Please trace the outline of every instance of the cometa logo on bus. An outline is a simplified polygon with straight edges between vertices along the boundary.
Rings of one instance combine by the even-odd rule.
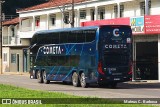
[[[112,49],[116,49],[125,48],[123,49],[127,48],[127,46],[123,44],[111,45],[113,44],[107,44],[106,43],[105,48],[109,49],[107,48]]]
[[[64,50],[61,50],[60,46],[51,46],[49,47],[43,47],[43,53],[46,54],[62,54],[60,53]]]

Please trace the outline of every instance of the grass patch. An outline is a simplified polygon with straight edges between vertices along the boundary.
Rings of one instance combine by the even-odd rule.
[[[23,107],[58,107],[93,107],[129,107],[140,107],[138,106],[145,107],[154,107],[151,105],[133,104],[122,104],[121,102],[117,101],[115,101],[107,99],[94,98],[88,97],[82,97],[66,94],[58,92],[50,92],[46,91],[32,90],[27,89],[13,86],[9,85],[6,85],[0,84],[0,98],[13,98],[17,100],[19,99],[21,100],[25,100],[28,98],[34,100],[32,99],[39,100],[37,99],[42,100],[42,103],[46,101],[45,97],[46,99],[47,97],[47,104],[27,105],[24,104]],[[23,105],[0,105],[0,106],[5,107],[20,107]]]

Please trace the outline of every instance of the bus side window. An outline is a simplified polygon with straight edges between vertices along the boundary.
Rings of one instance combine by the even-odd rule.
[[[77,41],[77,43],[84,43],[85,41],[85,33],[83,31],[79,31],[79,33],[78,31],[76,35]]]
[[[70,56],[68,55],[66,55],[65,62],[64,66],[70,66]]]
[[[66,56],[58,56],[58,65],[60,66],[64,66],[66,62]]]
[[[92,31],[86,31],[85,33],[85,37],[86,41],[85,39],[86,42],[91,42],[95,40],[95,38],[96,32],[91,30]]]
[[[67,43],[68,41],[68,32],[60,32],[60,43]]]
[[[80,57],[79,55],[72,55],[74,56],[70,56],[70,66],[78,66],[79,65]]]
[[[54,36],[53,37],[51,36],[50,35],[51,38],[50,39],[52,40],[52,44],[59,44],[60,40],[59,42],[59,33],[56,32],[49,34]]]
[[[76,43],[76,33],[74,32],[69,32],[68,37],[68,43]]]
[[[42,55],[40,56],[38,56],[36,60],[36,63],[34,63],[38,66],[47,66],[47,60],[46,56]]]

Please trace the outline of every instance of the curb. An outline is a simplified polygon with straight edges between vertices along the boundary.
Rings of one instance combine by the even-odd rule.
[[[160,83],[160,82],[156,81],[134,81],[130,82],[126,82],[124,83],[133,84],[149,84]]]
[[[30,75],[29,72],[4,72],[1,74],[0,75],[18,75],[29,76]]]

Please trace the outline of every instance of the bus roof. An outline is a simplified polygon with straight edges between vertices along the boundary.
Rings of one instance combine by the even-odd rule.
[[[38,31],[33,35],[42,34],[48,33],[59,32],[72,31],[79,30],[83,30],[96,29],[100,27],[98,26],[90,26],[88,27],[82,27],[68,28],[54,29],[48,30],[44,30]]]
[[[116,25],[101,25],[97,26],[93,26],[81,27],[67,28],[54,29],[48,30],[44,30],[38,31],[33,35],[41,34],[50,33],[59,32],[72,31],[81,30],[85,30],[96,29],[100,27],[107,26],[118,26]],[[127,26],[130,27],[128,25],[117,25],[120,26]]]
[[[32,40],[36,40],[35,39],[40,37],[43,36],[44,33],[44,35],[47,34],[53,33],[66,32],[78,31],[83,30],[94,30],[95,28],[95,30],[102,27],[106,27],[109,26],[107,27],[111,26],[114,27],[112,26],[116,27],[117,26],[122,27],[120,26],[131,27],[128,25],[100,25],[98,26],[92,26],[82,27],[68,28],[54,29],[48,30],[44,30],[38,31],[33,35]],[[32,45],[35,43],[31,43]]]

